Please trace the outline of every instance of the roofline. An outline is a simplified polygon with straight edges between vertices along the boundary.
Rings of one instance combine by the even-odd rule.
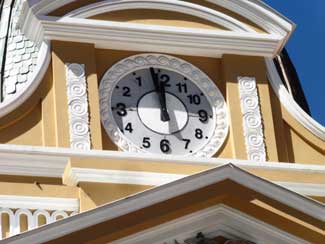
[[[219,167],[198,173],[178,180],[128,197],[99,207],[45,226],[32,230],[18,236],[13,237],[3,241],[3,244],[9,243],[13,244],[36,243],[40,243],[55,239],[80,230],[130,213],[158,203],[219,182],[228,179],[258,192],[273,199],[298,210],[318,220],[324,221],[325,217],[325,210],[324,205],[316,201],[310,199],[279,186],[247,172],[239,168],[232,164],[228,164]]]

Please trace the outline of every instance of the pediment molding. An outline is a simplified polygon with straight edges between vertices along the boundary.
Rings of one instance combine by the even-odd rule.
[[[273,243],[290,244],[306,244],[311,242],[309,242],[276,228],[237,210],[223,204],[221,204],[187,215],[177,219],[121,239],[108,243],[111,244],[142,244],[146,243],[155,244],[173,244],[178,243],[183,244],[187,240],[194,237],[200,232],[204,234],[207,238],[211,238],[219,236],[223,236],[229,239],[238,240],[246,240],[252,243],[275,244]]]
[[[244,17],[249,19],[259,26],[263,29],[272,33],[288,34],[294,30],[295,26],[292,22],[265,4],[261,1],[255,0],[250,1],[242,0],[207,0],[216,5],[232,11]],[[50,0],[41,0],[39,1],[29,0],[25,2],[33,11],[34,15],[46,15],[63,6],[76,0],[58,0],[54,1]],[[119,0],[117,1],[121,2],[124,0]]]
[[[246,32],[250,32],[254,33],[256,31],[244,23],[239,21],[234,18],[223,13],[200,5],[187,2],[171,0],[157,0],[153,1],[149,0],[125,0],[123,1],[107,1],[99,2],[92,4],[86,6],[75,10],[64,16],[64,17],[85,18],[89,18],[100,14],[107,13],[115,11],[135,9],[148,9],[163,10],[187,14],[201,18],[224,27],[225,28],[232,31]]]
[[[293,97],[289,93],[282,81],[276,69],[274,62],[270,59],[265,59],[266,65],[268,72],[268,78],[271,85],[274,91],[281,103],[294,118],[310,132],[324,142],[325,140],[325,126],[322,125],[315,120],[302,109],[296,102]]]
[[[205,171],[141,193],[102,206],[97,208],[63,220],[54,224],[48,225],[7,240],[12,244],[44,242],[68,235],[73,232],[82,231],[90,227],[101,223],[105,223],[111,225],[114,220],[120,217],[128,215],[132,217],[137,216],[139,210],[153,207],[152,209],[156,211],[160,203],[168,204],[168,200],[172,200],[179,196],[183,196],[188,193],[190,194],[199,190],[208,191],[206,187],[210,186],[220,181],[228,179],[265,196],[278,202],[284,205],[278,205],[293,208],[293,212],[297,211],[295,215],[297,218],[299,212],[310,216],[310,222],[317,229],[321,228],[321,221],[324,221],[324,205],[320,203],[294,193],[248,173],[240,169],[233,165],[229,164],[217,168]],[[234,218],[219,222],[223,217],[212,217],[212,223],[207,225],[201,224],[184,238],[191,237],[201,230],[207,233],[222,229],[223,222],[228,229],[224,231],[238,236],[240,232],[245,234],[245,238],[242,239],[254,241],[254,238],[260,238],[258,243],[310,243],[293,236],[293,234],[286,233],[285,228],[279,227],[282,231],[273,225],[270,227],[271,222],[267,221],[269,224],[265,224],[259,220],[250,218],[236,210],[226,212],[230,214],[236,213]],[[208,223],[208,218],[213,215],[209,213],[202,218],[204,223]],[[193,227],[193,221],[184,221]],[[268,242],[268,240],[275,240],[279,238],[283,241],[278,241]],[[274,237],[266,236],[260,236],[265,233]],[[252,233],[252,226],[254,226],[256,232]],[[158,237],[167,239],[165,235]],[[275,204],[270,203],[273,207],[277,208]],[[194,218],[197,211],[202,211],[197,209],[194,213]],[[244,216],[243,221],[237,221]],[[181,206],[186,206],[186,202]],[[220,227],[215,227],[220,223]],[[246,227],[251,227],[244,231]],[[236,229],[232,233],[231,229]],[[179,232],[173,234],[177,236]],[[188,212],[189,215],[194,212]],[[212,227],[211,231],[207,230]]]

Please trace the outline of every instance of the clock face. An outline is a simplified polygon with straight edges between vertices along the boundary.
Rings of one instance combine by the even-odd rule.
[[[210,79],[195,67],[185,61],[165,55],[153,54],[144,54],[131,57],[121,61],[115,65],[105,74],[100,87],[102,121],[105,129],[115,143],[122,148],[129,151],[140,151],[158,154],[183,155],[194,155],[209,156],[218,149],[227,133],[228,126],[224,101],[219,91]],[[184,72],[185,64],[188,68],[192,68],[191,72]],[[179,70],[175,64],[179,64]]]

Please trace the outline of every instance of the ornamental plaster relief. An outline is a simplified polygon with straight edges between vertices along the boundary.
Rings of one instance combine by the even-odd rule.
[[[68,100],[68,104],[70,132],[70,144],[71,148],[75,149],[86,150],[90,150],[91,146],[90,138],[89,125],[88,101],[86,80],[85,73],[85,64],[70,63],[72,64],[67,63],[66,66],[67,90]]]
[[[245,140],[247,155],[248,159],[259,162],[266,162],[266,155],[264,137],[263,127],[258,95],[256,83],[256,79],[253,77],[238,77],[239,89],[241,103],[241,107],[243,118],[243,125]]]

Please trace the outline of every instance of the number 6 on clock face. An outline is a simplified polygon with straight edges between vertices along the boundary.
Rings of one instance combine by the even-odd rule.
[[[157,154],[206,156],[212,156],[221,146],[224,141],[228,131],[228,123],[226,105],[221,93],[210,78],[193,65],[183,60],[166,55],[158,54],[140,54],[125,59],[119,62],[107,71],[101,81],[100,90],[101,117],[103,126],[110,137],[118,146],[127,151],[146,152]]]

